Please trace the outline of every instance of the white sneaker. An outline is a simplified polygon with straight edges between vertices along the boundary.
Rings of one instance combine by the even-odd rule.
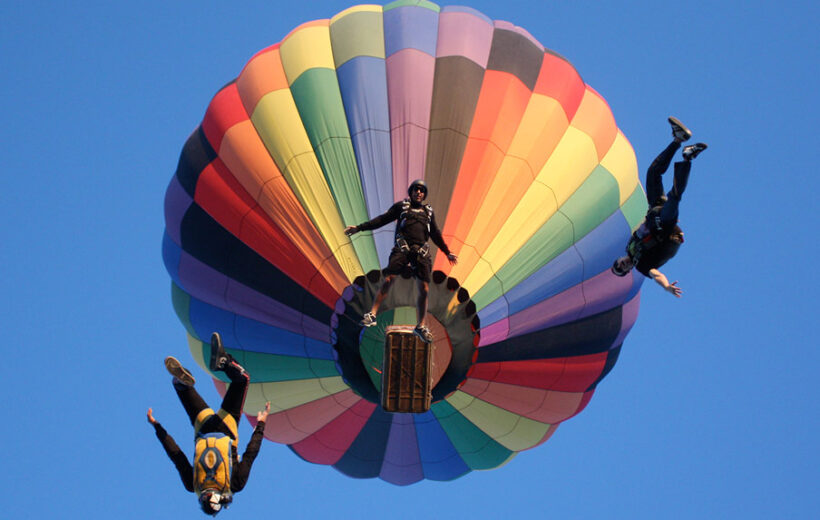
[[[363,315],[362,319],[359,324],[364,327],[371,327],[377,325],[376,316],[372,312],[368,312]]]
[[[684,147],[683,150],[682,155],[685,160],[689,161],[693,159],[708,147],[705,143],[696,143],[696,144]]]
[[[672,127],[672,134],[674,138],[680,140],[681,142],[686,141],[692,137],[692,132],[684,125],[677,119],[673,117],[669,117],[668,121]]]
[[[434,339],[432,334],[428,327],[424,326],[417,326],[413,331],[416,336],[420,338],[423,342],[427,343],[431,343]]]

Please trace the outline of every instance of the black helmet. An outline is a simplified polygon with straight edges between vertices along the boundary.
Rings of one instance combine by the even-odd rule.
[[[629,256],[625,256],[619,258],[614,261],[611,270],[612,273],[619,277],[623,277],[627,275],[634,265],[632,260]]]
[[[408,195],[412,196],[412,193],[416,187],[420,187],[424,194],[424,198],[426,198],[428,193],[427,187],[425,182],[421,179],[417,179],[412,182],[408,188]]]

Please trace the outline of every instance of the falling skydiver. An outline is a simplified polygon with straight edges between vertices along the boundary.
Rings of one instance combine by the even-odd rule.
[[[683,230],[678,226],[679,203],[688,182],[692,160],[708,146],[704,143],[697,143],[683,148],[683,161],[675,162],[673,187],[665,196],[663,192],[662,176],[669,167],[673,157],[683,142],[691,138],[692,132],[677,119],[670,116],[668,120],[672,128],[673,140],[652,163],[647,171],[646,186],[646,194],[649,205],[649,209],[644,221],[632,235],[626,249],[627,254],[615,260],[611,271],[618,276],[624,276],[634,267],[643,275],[651,278],[668,292],[679,298],[683,292],[676,281],[670,283],[665,275],[657,270],[676,254],[684,239]]]

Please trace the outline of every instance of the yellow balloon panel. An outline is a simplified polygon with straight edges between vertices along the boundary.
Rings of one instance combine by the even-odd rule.
[[[329,27],[329,20],[320,20],[302,26],[291,33],[282,43],[280,48],[282,63],[290,86],[306,71],[313,68],[326,68],[335,70],[335,65],[331,45]]]
[[[463,392],[458,391],[445,399],[467,419],[504,447],[513,451],[519,451],[530,448],[539,443],[549,430],[550,425],[531,420],[475,398]]]
[[[637,162],[634,151],[622,132],[618,131],[616,138],[611,148],[601,161],[601,165],[611,173],[618,183],[620,196],[620,205],[623,205],[626,200],[630,197],[638,185],[638,169]]]

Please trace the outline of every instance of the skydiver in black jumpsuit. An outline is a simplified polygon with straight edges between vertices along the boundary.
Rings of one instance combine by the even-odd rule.
[[[708,146],[702,142],[682,148],[683,161],[675,163],[673,187],[665,196],[663,192],[662,176],[669,167],[677,150],[681,148],[681,143],[689,139],[693,133],[674,117],[670,117],[669,122],[672,127],[673,140],[653,162],[647,170],[646,191],[649,208],[646,218],[639,228],[632,235],[626,249],[627,254],[615,260],[611,271],[618,276],[624,276],[634,267],[643,275],[651,278],[665,290],[678,298],[683,293],[676,281],[671,283],[658,269],[676,254],[683,241],[683,232],[678,225],[678,211],[680,200],[688,182],[692,160]]]
[[[408,188],[409,198],[395,203],[387,212],[359,225],[346,227],[344,231],[349,237],[360,231],[376,229],[398,219],[394,245],[389,258],[387,267],[382,270],[385,280],[375,299],[371,311],[364,314],[361,325],[368,327],[376,325],[376,315],[380,305],[390,288],[396,276],[409,266],[418,282],[419,296],[417,303],[417,324],[414,333],[427,343],[432,342],[433,336],[426,324],[427,298],[432,268],[432,263],[427,242],[430,238],[447,257],[448,261],[453,265],[457,263],[457,256],[450,252],[436,223],[432,206],[423,203],[427,196],[427,185],[421,180],[415,180]]]

